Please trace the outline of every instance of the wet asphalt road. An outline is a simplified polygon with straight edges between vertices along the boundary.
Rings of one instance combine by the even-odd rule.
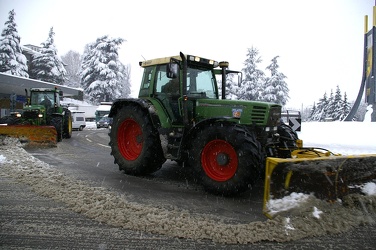
[[[284,243],[262,242],[250,245],[222,245],[207,241],[196,241],[184,239],[180,239],[111,227],[91,220],[82,215],[74,213],[61,204],[44,197],[39,196],[32,192],[29,187],[18,183],[11,179],[0,178],[0,220],[1,224],[0,239],[0,249],[7,249],[112,249],[263,249],[373,249],[376,244],[376,230],[374,226],[361,227],[351,232],[342,235],[303,239],[298,241]],[[128,176],[121,173],[113,162],[108,145],[107,129],[95,130],[74,131],[72,138],[59,143],[58,148],[42,149],[28,149],[31,154],[57,168],[61,171],[76,178],[96,183],[116,191],[131,194],[129,198],[139,203],[166,206],[172,206],[188,210],[192,213],[204,214],[210,217],[232,222],[246,223],[251,221],[266,220],[261,211],[262,205],[262,195],[261,182],[252,190],[238,197],[232,198],[217,197],[204,192],[200,186],[194,183],[192,174],[189,170],[179,167],[175,162],[167,162],[159,172],[143,178]]]

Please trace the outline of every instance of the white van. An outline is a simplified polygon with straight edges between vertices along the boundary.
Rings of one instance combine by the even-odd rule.
[[[82,131],[86,126],[86,122],[85,113],[84,111],[75,110],[71,110],[72,118],[72,129],[78,130]]]

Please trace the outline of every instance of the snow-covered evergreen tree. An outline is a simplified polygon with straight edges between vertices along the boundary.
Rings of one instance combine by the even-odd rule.
[[[346,92],[343,100],[342,97],[341,91],[338,84],[334,95],[332,89],[329,99],[325,91],[323,98],[318,101],[317,107],[314,103],[311,114],[308,121],[323,121],[327,119],[334,121],[340,120],[340,121],[344,120],[349,113],[351,108],[348,102]]]
[[[314,119],[313,118],[315,114],[317,111],[316,112],[317,109],[315,101],[314,103],[309,116],[308,119],[309,121],[313,121]]]
[[[34,79],[53,83],[58,84],[62,84],[65,82],[67,73],[64,67],[63,63],[61,59],[57,54],[57,50],[54,43],[54,34],[53,27],[51,27],[48,38],[42,45],[41,52],[33,57],[31,64],[31,73],[30,77]]]
[[[347,95],[345,91],[344,96],[344,98],[342,103],[341,116],[340,115],[339,120],[343,121],[348,115],[350,113],[351,107],[349,102],[348,101]]]
[[[82,65],[80,73],[81,79],[81,84],[84,88],[84,92],[90,102],[97,104],[102,101],[112,101],[124,95],[127,91],[124,92],[124,88],[130,87],[129,76],[125,76],[124,73],[127,72],[126,68],[119,60],[118,52],[119,46],[123,43],[124,39],[120,38],[111,38],[107,36],[102,36],[93,43],[87,45],[83,57]]]
[[[332,103],[333,107],[332,108],[333,112],[331,116],[335,121],[337,120],[341,120],[341,118],[343,115],[343,110],[344,102],[342,99],[342,95],[339,87],[337,84],[336,90],[334,95],[333,104]]]
[[[238,88],[239,90],[239,85],[238,83],[234,81],[234,74],[227,74],[226,77],[226,90],[225,95],[226,93],[226,99],[234,100],[238,100],[239,98],[237,95],[238,92],[239,94]],[[221,90],[219,93],[220,97],[222,94]]]
[[[121,98],[119,97],[125,98],[130,96],[131,92],[131,82],[130,78],[131,74],[131,67],[130,65],[126,65],[120,64],[120,73],[121,71],[124,77],[120,80],[119,87],[120,96],[116,96],[116,98]]]
[[[20,37],[17,32],[15,20],[15,11],[13,10],[9,12],[9,19],[5,23],[5,27],[1,33],[0,44],[0,72],[2,72],[13,75],[25,77],[29,77],[26,57],[22,53],[22,49],[20,43]]]
[[[334,120],[333,118],[335,110],[334,112],[334,99],[333,90],[331,89],[330,95],[328,99],[327,105],[324,108],[325,114],[325,118],[327,119]]]
[[[240,86],[236,89],[236,95],[239,99],[246,100],[260,100],[261,87],[265,80],[265,75],[263,71],[258,68],[258,65],[263,61],[259,55],[259,51],[253,47],[248,49],[247,58],[244,63],[245,67],[243,69],[244,77],[243,81]]]
[[[239,91],[237,89],[239,88],[238,84],[234,82],[234,74],[227,74],[226,77],[226,83],[225,88],[226,88],[225,92],[226,96],[226,99],[235,100],[239,99],[237,95],[235,94]],[[222,79],[217,79],[218,89],[218,94],[221,99],[222,93]]]
[[[326,111],[326,106],[327,108],[329,101],[326,92],[325,93],[321,99],[319,99],[319,101],[316,106],[315,112],[313,114],[311,118],[312,121],[324,121],[327,116]]]
[[[276,103],[283,105],[287,104],[286,103],[289,98],[289,91],[286,81],[285,83],[286,76],[282,73],[278,71],[279,66],[277,60],[279,56],[275,56],[271,61],[271,63],[267,68],[270,72],[270,77],[266,77],[265,79],[265,83],[263,86],[260,99],[264,101]]]
[[[66,78],[66,80],[64,84],[65,85],[73,87],[81,87],[80,82],[81,84],[81,79],[79,74],[81,66],[81,56],[78,52],[70,50],[64,55],[61,58],[64,64],[67,73]]]

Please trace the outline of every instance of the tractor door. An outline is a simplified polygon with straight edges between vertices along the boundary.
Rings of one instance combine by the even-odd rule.
[[[168,78],[166,72],[166,65],[157,65],[154,79],[155,81],[155,91],[154,95],[162,104],[171,120],[173,125],[174,124],[178,125],[182,124],[181,105],[180,106],[181,98],[181,92],[180,77],[174,78]]]

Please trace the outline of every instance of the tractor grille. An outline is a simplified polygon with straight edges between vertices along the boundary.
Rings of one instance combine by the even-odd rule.
[[[266,107],[264,106],[253,106],[251,113],[251,122],[254,124],[264,124],[266,112]]]
[[[30,111],[24,111],[23,113],[23,117],[26,119],[37,119],[38,117],[39,112],[37,111],[32,110]]]

